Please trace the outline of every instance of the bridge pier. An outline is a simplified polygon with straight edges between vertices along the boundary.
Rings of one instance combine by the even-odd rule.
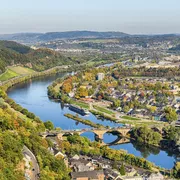
[[[42,135],[42,138],[45,139],[47,135]]]
[[[123,136],[121,137],[126,137],[127,133],[126,131],[122,131],[119,133]]]
[[[59,133],[58,135],[57,133],[57,138],[62,141],[63,139],[63,134]]]
[[[103,137],[99,138],[99,136],[95,134],[94,137],[95,135],[95,141],[102,143],[103,141]]]
[[[103,140],[103,135],[105,134],[96,134],[95,136],[99,137],[98,138],[98,139]]]

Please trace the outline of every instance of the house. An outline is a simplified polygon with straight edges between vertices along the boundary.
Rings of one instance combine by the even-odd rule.
[[[98,73],[97,76],[97,80],[103,80],[105,76],[104,73]]]
[[[80,159],[80,158],[77,154],[73,156],[72,159],[76,159],[76,160]]]
[[[114,170],[110,169],[106,168],[108,169],[104,169],[104,173],[107,180],[108,179],[112,180],[110,179],[115,180],[122,180],[121,175],[120,177],[120,173],[115,172]]]
[[[140,176],[126,176],[128,177],[123,177],[123,180],[142,180],[144,179]]]
[[[52,155],[54,155],[57,159],[59,157],[63,159],[66,166],[67,168],[69,163],[67,156],[58,150],[59,149],[53,148],[48,148],[48,149]]]
[[[92,162],[85,159],[77,159],[79,160],[75,159],[71,159],[69,160],[70,162],[70,167],[76,172],[91,171],[93,171],[94,170],[94,166]]]
[[[103,170],[94,170],[96,171],[92,171],[76,172],[72,172],[71,175],[71,179],[74,180],[104,180],[105,176]]]
[[[67,95],[72,98],[73,96],[74,98],[75,93],[72,91]]]
[[[60,157],[65,158],[65,155],[59,151],[57,152],[55,152],[54,156],[56,157]]]
[[[160,173],[159,172],[157,173],[152,173],[145,179],[148,180],[164,180],[164,176]]]
[[[174,108],[178,110],[180,107],[180,103],[176,103],[175,105],[174,103]]]
[[[127,176],[131,177],[136,175],[134,174],[137,174],[137,172],[134,168],[130,167],[125,167],[126,175]]]
[[[47,149],[50,151],[51,155],[52,154],[56,157],[61,156],[63,159],[67,156],[65,155],[57,149],[55,148],[51,148],[53,147]]]

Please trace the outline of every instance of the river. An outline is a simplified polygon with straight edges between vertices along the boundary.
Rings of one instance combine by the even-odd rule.
[[[59,127],[63,129],[79,129],[92,128],[88,126],[81,123],[78,123],[64,116],[65,113],[77,114],[69,110],[68,107],[65,107],[59,102],[54,101],[48,98],[47,93],[47,88],[53,81],[59,77],[62,77],[66,74],[62,73],[55,75],[51,75],[48,77],[43,77],[34,79],[27,82],[21,83],[14,86],[8,90],[8,96],[15,100],[19,104],[35,114],[40,117],[40,119],[44,121],[51,120],[55,127]],[[169,154],[168,152],[161,150],[157,148],[149,148],[139,144],[132,142],[124,144],[110,146],[111,148],[116,149],[123,149],[132,154],[138,156],[143,157],[157,165],[165,168],[169,169],[173,167],[176,160],[175,155]],[[115,123],[105,119],[104,120],[98,119],[92,113],[88,116],[84,116],[83,118],[91,120],[92,122],[101,124],[105,126],[115,127],[122,126],[122,124]],[[117,137],[110,134],[105,134],[103,139],[105,143],[109,143],[114,141]],[[90,132],[87,132],[82,135],[87,137],[91,140],[94,140],[94,134]]]

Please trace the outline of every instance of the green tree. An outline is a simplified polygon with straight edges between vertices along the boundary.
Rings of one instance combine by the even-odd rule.
[[[123,110],[126,114],[129,110],[129,107],[128,106],[125,106],[124,105]]]
[[[157,145],[161,142],[160,141],[162,138],[161,134],[160,134],[157,132],[155,132],[151,129],[146,126],[141,126],[143,127],[137,127],[132,130],[132,134],[133,138],[137,139],[137,141],[144,143]]]
[[[117,107],[115,108],[120,107],[121,103],[120,100],[116,99],[118,100],[115,99],[113,102],[113,107]]]
[[[173,169],[173,176],[176,178],[180,178],[180,162],[176,162],[176,163]]]
[[[119,171],[120,171],[120,173],[122,176],[126,174],[126,173],[125,169],[124,164],[122,164]]]
[[[46,129],[51,130],[55,129],[54,128],[54,126],[52,122],[51,121],[47,121],[45,122],[44,123],[44,124],[46,128]]]
[[[170,107],[166,107],[164,110],[166,119],[167,119],[167,121],[171,123],[172,122],[177,120],[178,118],[178,114],[177,116],[176,110]]]
[[[157,111],[157,107],[155,106],[147,106],[147,109],[152,113],[156,112]]]
[[[116,161],[114,161],[112,165],[113,170],[114,169],[118,169],[118,166]]]

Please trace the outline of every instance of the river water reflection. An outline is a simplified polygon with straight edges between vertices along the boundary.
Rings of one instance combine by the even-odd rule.
[[[14,87],[10,88],[8,92],[8,96],[15,100],[19,104],[35,114],[40,117],[40,119],[44,121],[51,120],[54,124],[55,127],[59,127],[63,129],[79,129],[92,128],[88,126],[81,123],[78,123],[64,116],[67,113],[76,114],[75,112],[71,111],[66,107],[65,107],[59,102],[54,101],[49,99],[47,95],[47,88],[57,77],[62,77],[66,74],[62,74],[52,75],[48,77],[44,77],[31,80],[27,82],[16,85]],[[111,148],[116,149],[123,149],[132,154],[145,158],[159,166],[169,169],[173,167],[175,160],[175,156],[169,154],[165,151],[159,149],[145,148],[144,145],[138,145],[132,142],[130,143],[110,146]],[[101,124],[105,126],[115,127],[122,126],[122,124],[118,124],[104,119],[105,120],[97,119],[92,113],[88,116],[84,116],[83,118],[91,120],[92,122]],[[107,143],[113,142],[117,137],[110,134],[104,134],[104,142]],[[88,137],[92,142],[94,139],[94,134],[91,132],[87,132],[81,135]]]

